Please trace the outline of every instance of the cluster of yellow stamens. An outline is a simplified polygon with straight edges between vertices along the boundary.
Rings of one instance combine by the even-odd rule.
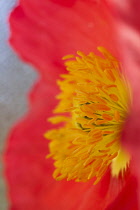
[[[65,64],[69,74],[62,75],[60,76],[64,79],[58,82],[61,92],[57,97],[60,101],[54,112],[55,113],[60,114],[49,119],[54,124],[61,123],[59,129],[50,130],[45,134],[46,138],[51,140],[49,145],[50,149],[50,153],[47,157],[51,157],[55,160],[54,164],[56,168],[53,175],[56,180],[60,180],[65,178],[69,180],[73,179],[78,182],[80,181],[85,182],[93,177],[94,184],[98,183],[107,170],[110,165],[112,168],[112,174],[117,176],[120,172],[124,173],[125,168],[126,169],[130,159],[122,149],[120,143],[120,137],[126,117],[128,113],[130,101],[130,94],[129,87],[126,80],[122,74],[120,64],[107,50],[102,47],[97,48],[103,54],[103,58],[92,53],[86,56],[83,52],[77,51],[78,56],[70,55],[64,57],[63,59],[66,59]]]

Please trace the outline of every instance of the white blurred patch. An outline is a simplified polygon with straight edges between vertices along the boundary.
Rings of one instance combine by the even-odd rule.
[[[16,0],[0,0],[0,151],[3,155],[5,140],[10,128],[23,114],[27,108],[27,103],[26,94],[30,88],[33,82],[36,77],[35,73],[30,67],[19,61],[19,59],[10,48],[7,42],[9,34],[8,23],[8,17],[10,12],[16,3]],[[6,210],[7,208],[8,202],[6,198],[5,193],[6,192],[4,183],[2,178],[0,178],[0,210]]]

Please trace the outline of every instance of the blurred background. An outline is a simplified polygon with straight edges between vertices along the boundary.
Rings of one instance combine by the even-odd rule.
[[[26,111],[27,107],[27,93],[31,87],[36,77],[35,71],[30,67],[21,61],[11,48],[8,43],[8,38],[10,33],[8,23],[8,19],[10,12],[18,2],[15,0],[0,0],[0,147],[1,161],[3,158],[3,156],[6,145],[6,138],[11,128]],[[1,163],[0,167],[1,171],[0,182],[0,210],[8,210],[8,201],[6,195],[7,190],[3,174],[3,166]]]

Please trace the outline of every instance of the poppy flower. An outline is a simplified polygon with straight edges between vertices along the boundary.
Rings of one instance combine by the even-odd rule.
[[[60,74],[66,74],[66,69],[61,58],[69,54],[74,55],[79,49],[79,55],[89,59],[89,52],[95,52],[95,57],[99,58],[99,65],[101,60],[99,54],[96,50],[98,46],[103,46],[103,48],[99,48],[110,61],[114,63],[114,59],[113,55],[118,58],[117,60],[121,59],[119,50],[121,46],[117,44],[116,32],[114,28],[114,21],[104,1],[90,0],[87,1],[79,0],[66,1],[62,0],[50,0],[46,1],[30,0],[20,0],[19,5],[15,8],[10,17],[11,33],[10,43],[23,59],[27,62],[32,64],[38,71],[40,76],[38,81],[34,86],[29,96],[30,103],[28,112],[18,124],[14,127],[9,136],[7,148],[5,154],[6,176],[9,188],[9,196],[11,203],[11,209],[24,210],[40,209],[42,210],[65,209],[69,210],[74,209],[94,209],[98,210],[107,209],[128,209],[138,209],[138,201],[137,197],[138,183],[138,171],[137,167],[132,168],[131,163],[128,171],[126,171],[125,176],[112,176],[111,168],[107,167],[102,176],[98,176],[99,178],[98,182],[95,186],[92,179],[88,181],[87,177],[83,176],[84,170],[81,176],[76,175],[76,179],[87,182],[75,182],[74,180],[68,181],[64,179],[60,181],[56,181],[52,176],[54,170],[53,161],[44,157],[49,154],[48,143],[50,142],[43,137],[47,130],[50,132],[55,128],[59,131],[58,125],[53,125],[45,120],[52,116],[52,112],[58,103],[55,97],[59,93],[59,89],[56,83]],[[126,140],[128,134],[132,137],[133,132],[138,128],[138,121],[135,122],[133,113],[138,114],[134,112],[134,107],[132,107],[132,111],[125,126],[123,134],[124,144],[134,158],[133,162],[136,166],[137,160],[135,153],[135,146],[132,147],[132,140]],[[136,88],[134,82],[136,79],[134,74],[132,79],[127,72],[132,87],[132,92],[136,93]],[[89,113],[91,109],[95,109],[94,103],[89,105],[93,107],[87,107],[80,109]],[[97,108],[100,115],[103,110],[111,109],[104,105]],[[112,120],[110,115],[106,113],[102,113],[103,120]],[[110,93],[112,100],[117,101],[120,96]],[[132,126],[133,121],[134,131],[127,133],[128,129]],[[106,76],[113,78],[112,74],[107,69]],[[122,77],[118,76],[118,80],[124,88],[122,81]],[[109,135],[110,130],[106,130],[105,137]],[[72,68],[71,64],[66,63],[67,68]],[[119,117],[118,111],[116,113],[116,122]],[[128,45],[122,44],[124,51]],[[99,96],[97,102],[104,100]],[[104,49],[105,48],[111,53],[111,55]],[[82,121],[79,126],[84,126]],[[60,174],[65,178],[65,174]],[[79,76],[75,77],[78,81]],[[130,64],[134,62],[133,58]],[[87,90],[86,84],[84,88]],[[97,152],[105,152],[101,150]],[[139,110],[135,103],[137,110]],[[122,91],[125,92],[123,87]],[[62,117],[67,118],[67,116]]]

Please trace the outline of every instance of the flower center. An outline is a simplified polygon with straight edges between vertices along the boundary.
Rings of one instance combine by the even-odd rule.
[[[92,178],[94,183],[97,184],[110,166],[111,166],[113,176],[117,176],[121,173],[124,174],[129,162],[129,156],[122,148],[120,142],[121,131],[129,110],[130,100],[130,93],[129,86],[125,78],[122,74],[120,64],[107,50],[102,47],[98,47],[98,50],[103,54],[103,58],[91,53],[86,56],[83,52],[77,51],[78,56],[70,55],[64,57],[66,67],[69,73],[60,76],[64,79],[58,82],[58,83],[62,92],[57,96],[60,101],[53,113],[62,113],[49,119],[54,124],[61,123],[60,128],[48,131],[45,135],[45,137],[51,140],[49,145],[50,149],[50,153],[47,157],[53,157],[55,169],[53,176],[56,180],[61,180],[65,178],[69,180],[73,179],[78,182],[85,182]]]

